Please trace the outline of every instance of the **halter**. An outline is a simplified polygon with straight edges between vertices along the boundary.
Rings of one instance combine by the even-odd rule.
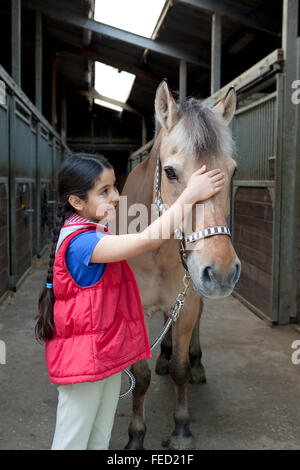
[[[181,260],[184,268],[188,273],[188,268],[186,264],[187,255],[186,252],[186,243],[192,243],[198,241],[202,239],[216,235],[226,235],[231,237],[230,231],[227,226],[212,226],[197,232],[193,232],[187,236],[182,232],[180,228],[176,228],[174,232],[179,240],[179,248]],[[162,171],[160,157],[160,151],[158,151],[156,167],[156,195],[155,202],[157,210],[157,214],[159,218],[161,212],[165,212],[167,209],[163,202],[161,195],[161,177]]]

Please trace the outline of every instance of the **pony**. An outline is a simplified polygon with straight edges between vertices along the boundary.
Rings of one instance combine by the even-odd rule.
[[[194,444],[190,426],[187,391],[188,383],[206,383],[205,371],[201,361],[202,355],[199,336],[200,321],[203,305],[203,298],[221,298],[231,294],[240,276],[241,265],[227,233],[216,233],[201,239],[194,238],[192,249],[184,250],[185,258],[181,257],[178,248],[178,238],[174,236],[164,242],[159,249],[131,259],[129,263],[135,275],[140,293],[148,334],[151,317],[157,312],[162,312],[166,320],[178,293],[182,290],[182,281],[185,271],[188,270],[191,280],[183,308],[177,320],[172,325],[161,344],[161,352],[156,364],[156,374],[170,374],[175,386],[176,402],[174,413],[175,428],[169,440],[169,449],[192,449]],[[158,123],[151,152],[128,176],[121,195],[126,196],[128,206],[135,203],[143,204],[150,211],[155,201],[169,205],[175,201],[186,186],[189,176],[205,163],[208,171],[218,167],[225,173],[225,183],[221,191],[202,204],[203,214],[195,227],[195,206],[193,210],[193,230],[199,233],[207,227],[226,227],[226,219],[230,213],[230,183],[237,166],[233,157],[234,151],[234,142],[228,125],[233,117],[236,107],[236,92],[232,86],[217,105],[213,107],[193,97],[176,103],[166,80],[157,89],[155,99],[155,112]],[[132,415],[128,431],[129,439],[125,449],[144,449],[143,444],[146,431],[145,414],[145,396],[150,383],[151,373],[147,359],[134,364],[131,369],[136,381],[133,393]],[[128,224],[133,219],[129,217]]]

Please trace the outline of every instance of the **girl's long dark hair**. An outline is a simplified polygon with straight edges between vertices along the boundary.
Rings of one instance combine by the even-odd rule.
[[[52,244],[49,262],[48,272],[46,282],[53,283],[53,269],[56,247],[60,232],[65,220],[75,209],[69,204],[68,199],[70,195],[74,195],[85,201],[88,199],[88,191],[93,188],[96,179],[99,178],[105,168],[113,168],[112,166],[104,156],[100,155],[78,153],[69,156],[62,163],[58,176],[58,194],[57,211],[55,225],[53,232]],[[38,341],[42,342],[52,338],[54,331],[53,310],[55,298],[52,288],[47,288],[45,283],[39,298],[38,305],[38,313],[36,317],[35,336]]]

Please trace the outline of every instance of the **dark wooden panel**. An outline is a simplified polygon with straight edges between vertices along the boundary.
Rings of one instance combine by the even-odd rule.
[[[246,262],[254,266],[260,270],[269,274],[273,273],[272,272],[272,256],[268,253],[258,249],[253,248],[244,244],[235,242],[235,249],[240,259],[243,259],[244,264]],[[254,262],[256,264],[251,264]]]
[[[271,317],[272,307],[272,242],[273,220],[273,213],[271,201],[268,189],[264,188],[242,187],[237,190],[234,206],[234,246],[242,264],[242,270],[240,279],[235,290],[247,301],[267,315]]]
[[[237,214],[234,218],[236,226],[240,225],[248,230],[254,229],[255,230],[259,233],[263,233],[267,236],[271,238],[272,238],[272,222],[257,218],[258,217],[250,217],[247,215],[241,215]],[[245,211],[245,214],[247,214],[247,211]]]
[[[242,244],[248,247],[253,247],[260,252],[266,253],[268,256],[272,256],[272,242],[271,244],[272,239],[264,234],[253,230],[252,231],[248,229],[242,225],[239,225],[238,229],[240,234],[240,239]],[[237,243],[239,242],[234,242]]]
[[[270,289],[267,289],[258,282],[252,279],[248,278],[246,273],[244,272],[240,279],[236,288],[235,289],[239,294],[249,302],[256,307],[266,315],[271,316],[272,306],[272,300],[271,293]]]
[[[246,187],[239,187],[238,192],[238,199],[235,200],[238,201],[246,201],[248,202],[253,201],[259,203],[259,201],[261,203],[272,204],[269,192],[265,187],[248,187],[244,186]]]
[[[262,201],[237,201],[235,205],[236,214],[243,215],[246,213],[250,217],[254,217],[268,221],[273,221],[273,214],[272,205]]]

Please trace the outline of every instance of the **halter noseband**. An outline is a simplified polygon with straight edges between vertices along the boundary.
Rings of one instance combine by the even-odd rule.
[[[176,228],[174,232],[179,240],[179,248],[182,264],[186,271],[188,271],[188,268],[186,264],[186,260],[187,256],[186,251],[186,243],[192,243],[198,241],[202,239],[216,235],[227,235],[231,237],[230,231],[227,226],[212,226],[197,232],[193,232],[187,236],[182,232],[180,228]],[[156,168],[156,196],[155,201],[157,212],[158,217],[160,216],[160,212],[164,212],[167,210],[163,202],[160,191],[161,187],[161,175],[162,173],[160,157],[160,152],[158,151],[157,161]]]

